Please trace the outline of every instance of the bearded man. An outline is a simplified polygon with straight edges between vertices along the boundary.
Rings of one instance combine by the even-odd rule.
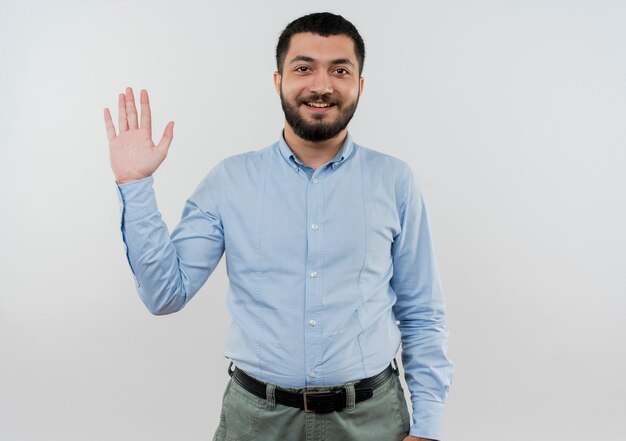
[[[446,353],[448,335],[444,314],[444,298],[433,253],[429,222],[421,188],[411,168],[401,160],[357,144],[347,130],[363,89],[364,43],[356,28],[343,17],[329,13],[314,13],[296,19],[284,29],[277,44],[274,82],[286,119],[277,142],[259,150],[227,157],[210,170],[187,200],[179,223],[170,235],[157,209],[152,175],[165,158],[173,137],[173,121],[168,122],[159,145],[152,143],[150,106],[147,91],[141,90],[141,128],[138,123],[132,88],[119,95],[119,134],[115,130],[108,108],[104,112],[111,162],[122,210],[122,235],[139,296],[154,315],[170,314],[183,308],[202,287],[225,253],[229,282],[227,302],[232,319],[224,356],[231,360],[228,372],[231,376],[223,396],[220,421],[213,440],[260,440],[264,441],[315,440],[406,441],[441,439],[443,407],[454,369]],[[411,397],[413,411],[411,423],[395,357],[401,346],[404,373]]]

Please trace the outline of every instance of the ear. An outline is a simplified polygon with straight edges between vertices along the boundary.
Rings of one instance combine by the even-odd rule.
[[[363,93],[364,85],[364,78],[362,75],[359,80],[359,94],[361,94]]]
[[[282,77],[280,73],[277,71],[276,70],[273,74],[273,76],[275,88],[278,94],[280,95],[280,85]]]

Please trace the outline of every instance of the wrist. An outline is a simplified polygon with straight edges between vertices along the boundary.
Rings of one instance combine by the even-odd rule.
[[[117,185],[123,185],[129,183],[143,180],[150,177],[152,175],[148,175],[150,176],[133,178],[121,179],[117,179],[116,177],[115,181]]]

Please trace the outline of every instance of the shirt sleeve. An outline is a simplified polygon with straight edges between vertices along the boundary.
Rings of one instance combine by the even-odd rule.
[[[184,307],[204,284],[217,266],[224,252],[224,239],[223,228],[219,212],[220,190],[220,181],[219,177],[220,163],[208,173],[185,203],[180,221],[170,235],[167,227],[159,213],[154,192],[152,176],[123,184],[117,184],[117,192],[120,205],[120,224],[127,260],[135,280],[135,284],[138,295],[151,313],[157,315],[169,314],[177,311]]]
[[[426,206],[415,176],[411,170],[408,189],[401,205],[401,230],[394,239],[392,246],[393,266],[393,276],[390,283],[398,297],[393,309],[402,337],[402,359],[406,380],[411,396],[413,411],[410,435],[437,440],[441,439],[444,402],[447,396],[453,374],[453,365],[447,356],[448,332],[446,328],[444,296],[434,256]]]

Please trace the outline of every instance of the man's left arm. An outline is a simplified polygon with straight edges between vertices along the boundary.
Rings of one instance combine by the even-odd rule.
[[[401,231],[394,239],[392,246],[393,266],[393,276],[390,283],[398,297],[393,311],[402,335],[402,360],[413,409],[413,421],[407,441],[426,439],[440,440],[442,431],[443,409],[453,375],[453,365],[447,356],[448,333],[445,320],[445,304],[441,283],[434,256],[427,210],[415,174],[411,171],[400,208]]]

